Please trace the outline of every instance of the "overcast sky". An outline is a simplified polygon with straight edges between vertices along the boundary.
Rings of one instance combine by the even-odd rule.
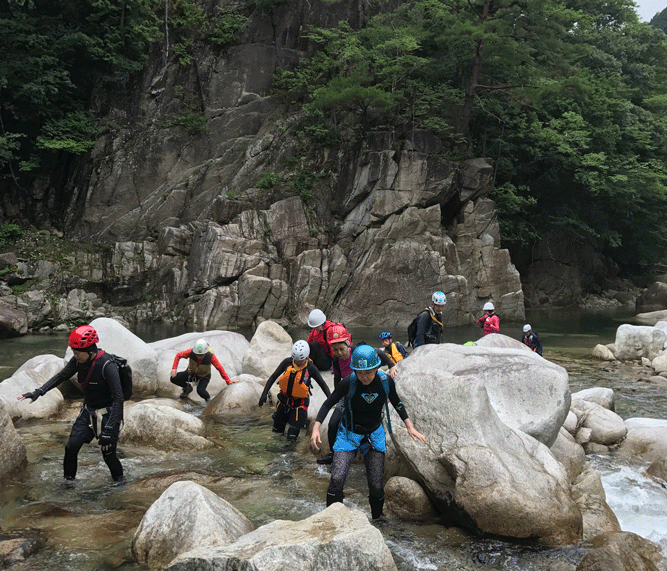
[[[649,22],[656,13],[660,12],[667,7],[667,0],[635,0],[640,21]]]

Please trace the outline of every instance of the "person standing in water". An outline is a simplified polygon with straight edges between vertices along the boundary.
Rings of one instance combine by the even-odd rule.
[[[97,346],[99,338],[95,329],[89,325],[81,325],[71,332],[68,345],[73,350],[73,356],[64,368],[40,387],[31,392],[20,395],[18,400],[31,399],[31,403],[75,374],[84,394],[83,406],[73,425],[66,445],[63,463],[64,477],[66,481],[72,481],[76,477],[78,462],[78,454],[84,443],[88,443],[97,438],[103,458],[109,469],[113,480],[118,481],[123,478],[123,468],[117,456],[117,445],[123,414],[123,393],[117,365],[112,358]]]
[[[376,520],[382,516],[384,501],[383,475],[386,446],[384,427],[382,425],[382,411],[386,407],[388,420],[388,401],[393,406],[405,424],[410,436],[414,439],[426,443],[425,437],[416,430],[396,392],[394,381],[390,376],[379,370],[380,359],[376,350],[368,345],[361,345],[353,351],[351,366],[353,373],[341,381],[320,408],[312,431],[311,446],[318,451],[321,443],[320,426],[331,408],[344,398],[344,404],[336,440],[333,449],[333,460],[331,468],[331,477],[327,492],[326,501],[327,507],[333,503],[343,501],[343,488],[352,463],[358,450],[363,454],[366,470],[372,519]]]

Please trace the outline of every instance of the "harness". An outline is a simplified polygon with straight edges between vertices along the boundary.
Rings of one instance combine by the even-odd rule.
[[[350,375],[350,382],[348,391],[343,408],[344,413],[346,406],[349,410],[350,428],[345,427],[346,430],[351,430],[354,426],[351,400],[356,392],[357,384],[358,379],[355,372]],[[386,395],[385,404],[387,423],[389,433],[391,434],[392,430],[388,407],[390,387],[389,386],[388,375],[383,371],[378,370],[377,372]]]
[[[187,370],[189,374],[189,377],[208,377],[211,373],[211,363],[213,355],[213,351],[209,348],[206,354],[202,355],[198,355],[192,351],[190,353],[188,366]]]

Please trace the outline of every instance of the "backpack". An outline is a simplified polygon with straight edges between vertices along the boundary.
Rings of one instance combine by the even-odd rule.
[[[382,371],[378,371],[378,374],[387,397],[385,401],[386,416],[388,428],[388,431],[391,435],[392,430],[389,412],[389,395],[390,389],[387,374]],[[352,373],[347,396],[346,402],[350,402],[356,391],[358,380],[355,373]],[[351,406],[349,413],[350,419],[350,425],[354,426],[352,415]]]
[[[133,392],[132,377],[132,370],[126,359],[123,358],[108,352],[104,352],[108,355],[109,359],[107,363],[110,361],[116,364],[118,371],[124,400],[129,400],[132,396]]]
[[[407,347],[414,347],[414,342],[416,338],[417,331],[419,318],[424,311],[428,311],[428,308],[425,308],[425,310],[420,311],[417,315],[412,321],[409,325],[407,331],[408,336],[408,340]]]

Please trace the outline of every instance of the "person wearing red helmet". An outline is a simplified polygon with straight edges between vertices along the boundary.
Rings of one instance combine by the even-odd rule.
[[[65,450],[63,465],[65,481],[75,480],[78,454],[84,443],[89,443],[96,437],[105,462],[109,468],[113,480],[118,482],[123,476],[123,468],[117,456],[117,443],[123,415],[123,393],[117,365],[108,354],[98,348],[99,337],[95,329],[89,325],[81,325],[73,330],[69,338],[69,346],[73,352],[73,356],[64,368],[39,388],[19,396],[18,400],[31,399],[32,403],[38,398],[76,374],[84,395],[83,406],[72,428]]]

